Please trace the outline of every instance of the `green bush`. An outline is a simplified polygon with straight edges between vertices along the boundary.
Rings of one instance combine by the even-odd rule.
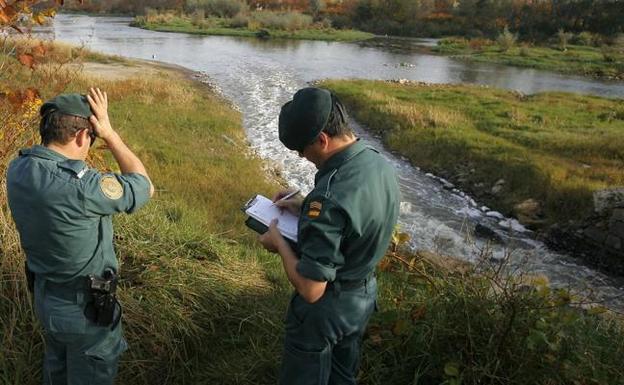
[[[230,18],[240,13],[248,10],[248,4],[243,0],[187,0],[186,5],[187,11],[192,12],[199,10],[203,10],[206,15],[212,15],[225,18]]]
[[[512,48],[516,43],[517,39],[517,35],[510,32],[507,27],[505,27],[502,33],[498,36],[497,41],[498,44],[500,48],[503,52],[505,52]]]
[[[249,23],[249,17],[243,13],[239,13],[229,20],[228,19],[227,25],[232,28],[247,28]]]
[[[605,314],[605,308],[580,309],[572,304],[580,300],[565,290],[552,289],[545,278],[514,275],[510,272],[519,268],[506,261],[490,262],[491,253],[485,252],[475,266],[455,267],[445,271],[430,260],[417,255],[413,257],[397,256],[395,261],[384,261],[381,266],[394,272],[393,283],[384,282],[385,286],[392,285],[396,296],[380,306],[383,310],[373,318],[365,344],[367,351],[364,360],[366,383],[416,384],[511,385],[538,384],[622,384],[624,379],[620,358],[624,351],[624,331],[621,323],[613,316]]]
[[[594,45],[595,41],[595,36],[590,32],[585,31],[580,33],[574,38],[573,42],[576,44],[586,46],[590,46]]]
[[[194,25],[199,26],[205,19],[205,11],[202,9],[196,9],[191,15],[191,23]]]

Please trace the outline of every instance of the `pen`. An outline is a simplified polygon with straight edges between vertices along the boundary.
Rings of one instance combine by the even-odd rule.
[[[302,190],[298,189],[290,193],[279,199],[275,202],[274,201],[273,205],[278,202],[280,201],[289,199],[293,197],[301,191]]]

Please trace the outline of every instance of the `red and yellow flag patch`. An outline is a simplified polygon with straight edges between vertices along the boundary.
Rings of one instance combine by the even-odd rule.
[[[315,218],[319,216],[321,212],[322,208],[322,203],[317,201],[312,201],[309,206],[308,217],[313,218]]]

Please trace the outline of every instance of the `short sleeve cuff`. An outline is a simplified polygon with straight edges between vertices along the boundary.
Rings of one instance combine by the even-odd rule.
[[[150,189],[150,183],[148,179],[144,175],[136,173],[129,173],[121,175],[128,184],[132,190],[134,198],[134,203],[127,212],[131,213],[135,211],[143,206],[149,201],[150,197],[149,193]]]
[[[324,282],[331,282],[335,280],[336,274],[336,268],[322,264],[313,260],[302,258],[298,263],[296,268],[298,273],[307,278],[315,281]]]

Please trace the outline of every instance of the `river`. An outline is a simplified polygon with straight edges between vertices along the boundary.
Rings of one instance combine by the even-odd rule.
[[[447,57],[428,54],[414,46],[418,42],[408,41],[397,45],[396,41],[381,39],[362,43],[274,40],[154,32],[131,27],[129,18],[74,15],[58,15],[44,33],[60,41],[84,45],[92,50],[127,57],[161,61],[182,66],[205,74],[219,87],[222,93],[239,107],[243,114],[243,123],[251,146],[262,158],[270,160],[283,170],[283,175],[290,184],[308,192],[311,188],[315,171],[311,165],[283,147],[277,139],[277,119],[280,107],[298,89],[315,80],[329,78],[405,79],[435,83],[473,83],[516,90],[527,94],[550,90],[568,91],[620,98],[624,96],[624,82],[600,81],[533,70],[502,66],[459,62]],[[402,158],[384,150],[383,154],[398,170],[403,197],[401,207],[400,226],[411,235],[410,246],[416,250],[429,250],[473,261],[486,248],[490,250],[492,260],[499,260],[508,254],[527,272],[546,275],[554,286],[569,287],[613,308],[624,309],[624,281],[608,277],[578,263],[569,257],[550,251],[514,220],[498,218],[461,191],[444,190],[439,180],[421,171]],[[502,242],[493,244],[470,234],[477,222],[497,232]],[[353,122],[360,136],[382,150],[382,144]],[[421,44],[431,44],[430,40]]]

